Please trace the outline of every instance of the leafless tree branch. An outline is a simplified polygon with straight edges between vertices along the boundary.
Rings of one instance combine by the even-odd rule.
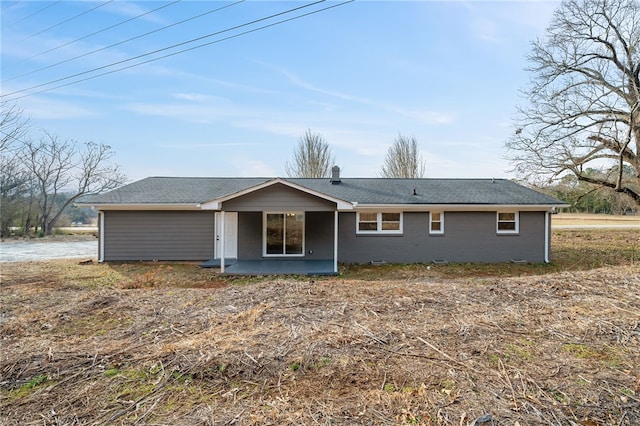
[[[519,108],[515,135],[507,141],[508,156],[519,174],[526,178],[556,179],[568,172],[572,173],[580,180],[627,195],[640,206],[640,4],[637,0],[567,0],[558,7],[544,39],[535,41],[529,59],[532,65],[529,69],[533,76],[532,84],[525,92],[526,106]],[[605,171],[595,177],[591,170]]]
[[[322,136],[317,133],[312,133],[309,128],[300,139],[293,153],[293,159],[291,163],[287,162],[285,166],[288,177],[319,178],[329,177],[331,168],[336,163],[328,144]]]
[[[415,137],[406,137],[399,134],[392,145],[388,150],[380,173],[382,177],[391,178],[419,178],[424,177],[426,167],[425,163],[420,154],[418,143]]]

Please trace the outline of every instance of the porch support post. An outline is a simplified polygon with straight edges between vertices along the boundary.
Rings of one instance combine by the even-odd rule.
[[[338,213],[337,209],[334,213],[334,269],[333,273],[338,273]]]
[[[220,245],[219,243],[220,251],[220,272],[223,273],[225,272],[225,212],[223,209],[220,214]]]
[[[98,211],[98,236],[99,240],[98,255],[98,262],[100,263],[104,262],[105,233],[104,230],[104,211]]]

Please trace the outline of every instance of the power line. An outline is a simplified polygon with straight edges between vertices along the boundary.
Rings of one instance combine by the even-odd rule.
[[[52,29],[60,26],[66,23],[76,19],[95,10],[104,6],[114,1],[115,0],[109,0],[107,1],[87,10],[60,22],[28,36],[21,41],[27,40],[35,36],[43,33]]]
[[[169,28],[174,27],[199,18],[239,4],[246,0],[238,0],[238,1],[224,6],[215,8],[202,13],[166,26],[133,37],[92,51],[52,64],[44,67],[3,80],[5,82],[26,76],[70,62],[74,60],[88,56],[95,53],[109,49],[116,46],[121,45],[140,38],[162,31]]]
[[[259,22],[267,20],[324,2],[325,0],[320,0],[265,17],[232,27],[182,42],[169,46],[129,58],[71,75],[12,92],[1,96],[9,96],[63,81],[108,68],[145,57],[188,44],[247,26],[255,24]]]
[[[48,5],[43,7],[32,13],[20,19],[12,24],[13,25],[14,25],[23,21],[59,3],[63,0],[58,0]],[[19,3],[21,1],[19,0],[18,0],[7,7],[7,8],[12,7]]]
[[[72,44],[109,30],[127,23],[170,6],[180,2],[181,0],[176,0],[174,1],[163,5],[155,9],[146,12],[136,16],[117,23],[110,26],[94,32],[60,45],[41,52],[29,57],[22,60],[23,61],[27,61],[42,55]]]
[[[93,79],[118,72],[163,59],[183,53],[228,40],[291,21],[351,3],[356,0],[348,0],[300,15],[282,20],[243,32],[195,46],[148,60],[109,71],[70,82],[10,99],[13,101],[33,95],[42,93]],[[8,96],[60,81],[65,79],[58,80],[43,84],[4,95],[0,95],[0,97]],[[275,16],[303,8],[299,7],[294,9],[274,15]],[[322,0],[302,7],[306,7],[326,1]],[[225,30],[218,33],[229,31]],[[72,76],[64,79],[73,78]]]
[[[5,10],[13,7],[20,3],[23,0],[17,0],[7,6],[5,6]]]

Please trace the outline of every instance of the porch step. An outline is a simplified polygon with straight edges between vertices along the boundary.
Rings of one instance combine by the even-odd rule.
[[[199,264],[199,267],[204,268],[220,268],[221,264],[221,263],[220,259],[210,259]],[[227,267],[237,262],[237,258],[225,258],[225,267]]]

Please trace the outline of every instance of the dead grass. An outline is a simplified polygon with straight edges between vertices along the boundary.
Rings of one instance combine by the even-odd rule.
[[[3,264],[0,300],[0,423],[8,425],[96,424],[283,425],[303,424],[460,425],[570,424],[579,425],[631,425],[640,424],[640,269],[637,261],[640,231],[555,231],[552,265],[527,265],[367,266],[347,268],[341,277],[264,277],[229,279],[191,264],[137,264],[79,265],[77,261]]]

